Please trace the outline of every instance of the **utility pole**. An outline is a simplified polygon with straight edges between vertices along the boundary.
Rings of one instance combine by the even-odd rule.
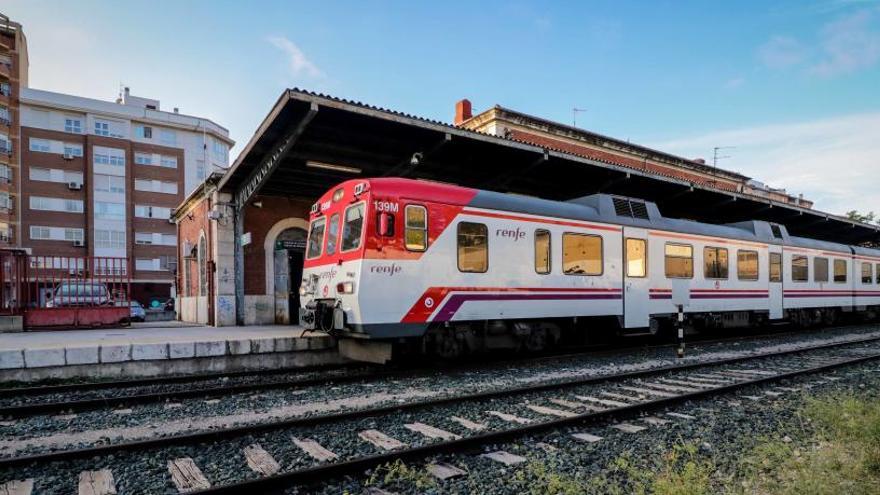
[[[730,155],[719,156],[718,151],[726,149],[733,149],[737,146],[717,146],[713,148],[713,168],[717,168],[718,160],[730,158]]]
[[[585,112],[588,110],[584,108],[580,108],[574,107],[572,109],[572,126],[574,127],[578,126],[576,124],[576,116],[578,112]]]

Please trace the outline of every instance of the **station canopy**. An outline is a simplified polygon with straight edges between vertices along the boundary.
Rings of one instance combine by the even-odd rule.
[[[357,177],[397,176],[446,182],[475,188],[527,195],[563,201],[595,193],[603,193],[640,198],[655,202],[664,216],[719,224],[748,220],[763,220],[784,224],[792,235],[853,244],[880,243],[880,227],[817,211],[746,194],[715,189],[710,187],[510,139],[459,128],[448,124],[315,93],[292,89],[284,92],[220,183],[221,190],[234,194],[236,204],[243,205],[256,194],[300,197],[313,201],[337,183]]]

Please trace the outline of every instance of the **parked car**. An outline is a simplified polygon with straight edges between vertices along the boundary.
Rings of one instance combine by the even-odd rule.
[[[83,280],[75,281],[63,282],[56,286],[52,292],[47,295],[48,300],[45,305],[46,308],[50,308],[94,306],[103,306],[113,304],[113,299],[105,284],[92,281]]]
[[[131,321],[140,322],[145,321],[146,316],[146,312],[143,306],[137,301],[130,301],[130,306],[131,310],[130,317]]]

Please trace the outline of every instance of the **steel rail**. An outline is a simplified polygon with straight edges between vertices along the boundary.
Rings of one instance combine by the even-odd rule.
[[[92,390],[159,385],[213,380],[225,378],[235,378],[253,376],[275,375],[289,373],[305,373],[323,371],[333,371],[359,367],[368,367],[363,363],[344,363],[336,365],[317,365],[293,368],[246,370],[227,372],[205,373],[189,375],[179,375],[160,377],[128,379],[124,380],[88,382],[52,385],[17,387],[6,387],[0,388],[0,398],[4,398],[47,394],[86,391]]]
[[[365,372],[336,376],[215,386],[175,391],[163,391],[140,394],[118,395],[75,400],[43,402],[36,401],[8,406],[0,406],[0,417],[19,418],[43,414],[67,412],[78,412],[102,408],[154,403],[198,397],[211,397],[260,390],[270,390],[356,382],[363,379],[404,378],[415,376],[425,376],[450,369],[446,367],[380,370],[376,371],[362,363],[348,363],[335,366],[315,366],[278,370],[251,371],[146,379],[36,387],[0,389],[0,398],[21,395],[55,394],[68,392],[145,386],[202,381],[230,377],[332,371],[361,367],[367,368]],[[577,358],[590,353],[600,356],[633,349],[651,350],[665,347],[671,344],[644,345],[638,344],[630,346],[617,346],[611,345],[585,346],[574,352],[504,360],[491,360],[450,368],[457,373],[494,366],[535,363],[553,360]],[[703,345],[774,336],[783,336],[793,332],[776,332],[772,333],[692,341]]]
[[[342,476],[360,472],[397,459],[404,460],[422,459],[432,455],[465,451],[489,444],[498,443],[557,428],[587,423],[593,423],[618,416],[630,416],[636,413],[651,411],[692,400],[721,395],[744,388],[788,379],[879,359],[880,353],[873,354],[783,373],[681,394],[674,397],[662,398],[600,411],[584,413],[568,418],[563,418],[465,437],[460,439],[440,442],[332,463],[319,465],[262,478],[248,480],[201,490],[193,493],[213,494],[253,493],[270,494],[281,493],[293,486],[336,479]]]
[[[562,389],[604,382],[625,380],[669,372],[682,371],[744,362],[879,341],[880,336],[823,344],[815,346],[708,361],[674,365],[607,375],[594,376],[480,392],[458,396],[449,396],[433,399],[318,415],[292,418],[278,421],[238,426],[219,430],[212,430],[104,445],[57,451],[0,459],[0,469],[13,468],[32,464],[88,458],[118,452],[127,452],[172,446],[189,445],[220,440],[271,431],[310,426],[388,414],[404,411],[423,409],[455,403],[469,402],[556,389]]]

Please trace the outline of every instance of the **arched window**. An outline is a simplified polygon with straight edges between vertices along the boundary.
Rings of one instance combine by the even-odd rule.
[[[199,296],[207,296],[207,256],[206,258],[207,246],[206,239],[203,235],[199,240],[197,256],[197,260],[199,272]]]

